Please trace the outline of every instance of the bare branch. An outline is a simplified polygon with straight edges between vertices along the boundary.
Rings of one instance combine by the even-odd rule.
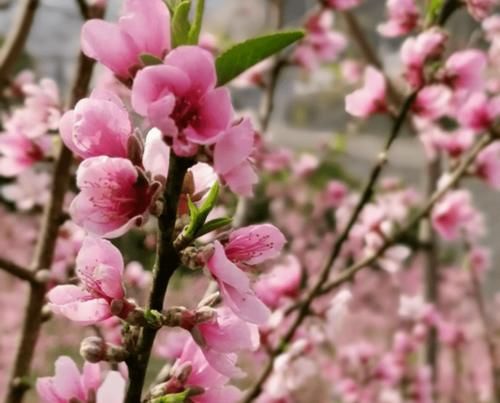
[[[0,51],[0,88],[7,84],[10,81],[8,77],[24,47],[26,41],[30,32],[37,9],[39,5],[39,0],[19,0],[19,6],[18,13]]]
[[[16,263],[10,261],[2,258],[0,258],[0,269],[20,279],[27,281],[31,283],[36,282],[34,274],[29,270],[16,264]]]

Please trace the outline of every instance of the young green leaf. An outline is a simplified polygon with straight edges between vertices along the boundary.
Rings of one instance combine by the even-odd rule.
[[[172,45],[174,48],[179,46],[184,45],[189,43],[189,34],[191,27],[189,19],[189,15],[191,4],[191,0],[184,0],[176,6],[173,14],[171,23],[172,39]]]
[[[144,66],[149,66],[161,64],[164,62],[159,58],[155,56],[150,54],[144,53],[143,55],[142,53],[139,57],[141,61]]]
[[[282,50],[300,39],[304,36],[304,32],[299,29],[294,31],[282,31],[250,39],[241,43],[235,45],[220,55],[216,60],[216,67],[219,86],[224,85],[251,67],[265,59]]]
[[[204,12],[205,6],[205,0],[197,0],[197,4],[193,22],[190,29],[188,37],[188,43],[194,45],[198,44],[200,34],[202,26]]]
[[[428,5],[426,13],[426,21],[429,25],[435,22],[439,16],[440,13],[444,3],[444,0],[430,0],[428,4]]]
[[[228,226],[232,224],[233,219],[229,217],[223,217],[215,219],[209,221],[204,224],[200,230],[196,233],[196,237],[200,237],[206,234],[221,228]]]
[[[154,399],[152,403],[182,403],[186,402],[188,398],[190,393],[190,389],[186,389],[185,391],[173,394],[171,394],[161,397]]]
[[[219,186],[218,182],[215,182],[205,199],[200,207],[197,207],[188,197],[188,205],[190,217],[190,222],[185,228],[183,232],[183,237],[187,239],[192,240],[196,238],[197,234],[203,226],[210,212],[214,208],[218,198],[219,190]]]

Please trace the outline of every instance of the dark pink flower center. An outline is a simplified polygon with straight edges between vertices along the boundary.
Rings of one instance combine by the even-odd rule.
[[[173,111],[171,115],[172,119],[174,120],[179,131],[186,129],[187,127],[195,125],[199,121],[198,106],[196,102],[185,98],[177,98],[175,106]]]

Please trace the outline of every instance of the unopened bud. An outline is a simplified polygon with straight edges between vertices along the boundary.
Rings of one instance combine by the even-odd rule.
[[[41,284],[45,284],[49,282],[51,279],[51,274],[49,270],[40,270],[35,273],[35,281]]]
[[[172,378],[178,379],[179,383],[183,384],[186,382],[190,375],[192,371],[192,366],[190,362],[185,362],[173,368],[172,373]]]
[[[205,297],[199,302],[198,306],[201,307],[208,306],[206,307],[211,307],[217,304],[221,299],[220,293],[221,292],[217,291]]]
[[[115,299],[113,299],[110,305],[110,310],[113,315],[121,317],[120,316],[122,315],[125,304],[123,300]]]
[[[105,341],[99,337],[95,336],[85,338],[81,343],[80,350],[80,355],[87,361],[91,363],[98,363],[106,359],[106,353],[107,347]]]
[[[51,319],[53,313],[48,305],[44,305],[42,308],[42,313],[41,318],[42,322],[45,322]]]
[[[195,313],[195,323],[198,324],[214,320],[215,319],[217,314],[215,310],[212,308],[208,306],[204,306],[202,307],[197,309]]]

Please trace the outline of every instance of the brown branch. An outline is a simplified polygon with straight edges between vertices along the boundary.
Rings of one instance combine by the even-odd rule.
[[[72,154],[62,143],[55,164],[53,178],[51,196],[44,212],[40,233],[32,264],[34,272],[50,268],[54,254],[59,228],[62,223],[62,214],[64,198],[69,184],[72,161]],[[27,388],[23,381],[30,371],[31,364],[43,320],[42,313],[45,297],[45,285],[32,282],[27,306],[25,310],[25,318],[22,333],[9,383],[9,390],[6,401],[8,403],[20,403]],[[90,81],[95,61],[80,53],[76,77],[73,85],[70,99],[68,105],[70,109],[82,98],[87,94]],[[98,18],[104,12],[103,8],[95,11]]]
[[[185,174],[193,163],[192,159],[179,158],[171,151],[167,184],[163,195],[164,203],[164,210],[158,220],[159,237],[157,244],[156,260],[153,270],[153,287],[149,298],[148,309],[162,311],[167,288],[170,280],[175,271],[180,265],[180,257],[174,244],[175,238],[175,224],[177,216],[177,209]],[[141,396],[152,347],[157,333],[157,329],[142,328],[135,352],[128,358],[127,363],[129,371],[129,387],[126,398],[126,403],[136,403],[141,401]]]
[[[13,276],[31,283],[35,283],[36,281],[35,277],[32,271],[31,271],[26,268],[20,266],[15,263],[5,259],[0,258],[0,270],[2,270]]]
[[[421,241],[429,246],[423,251],[425,275],[425,293],[426,301],[436,306],[439,299],[439,243],[428,216],[421,224]],[[426,361],[432,372],[433,385],[437,385],[437,378],[438,339],[437,329],[432,327],[427,336],[425,352]],[[427,163],[427,197],[432,197],[437,188],[437,184],[441,174],[441,159],[438,157]]]
[[[279,55],[274,57],[274,62],[270,72],[269,82],[268,82],[263,96],[261,101],[260,110],[260,124],[262,133],[266,133],[269,127],[272,114],[274,112],[276,89],[282,72],[287,63],[285,58]],[[276,30],[283,28],[285,12],[284,8],[285,4],[285,0],[270,0],[276,16]]]
[[[87,20],[91,18],[91,11],[86,1],[87,0],[76,0],[77,4],[78,7],[81,15],[84,20]]]
[[[0,89],[4,86],[9,83],[9,75],[25,45],[25,43],[29,35],[37,9],[39,5],[39,0],[20,0],[18,13],[12,25],[12,29],[10,30],[0,51]]]

